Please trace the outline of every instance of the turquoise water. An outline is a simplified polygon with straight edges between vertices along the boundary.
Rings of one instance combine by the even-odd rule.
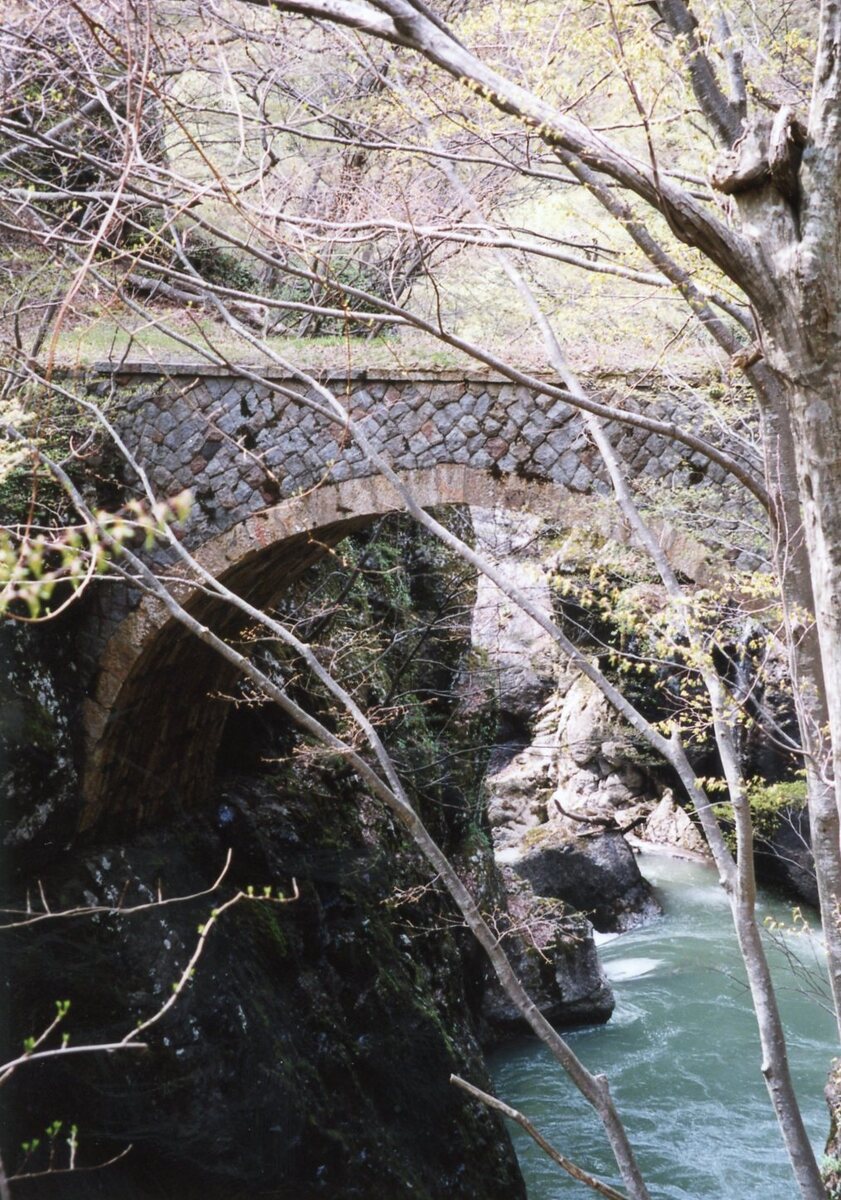
[[[605,941],[599,951],[616,993],[617,1009],[609,1025],[572,1032],[568,1039],[589,1068],[607,1075],[654,1200],[792,1200],[794,1185],[759,1070],[760,1051],[726,901],[713,871],[701,865],[645,855],[639,865],[657,889],[665,915],[643,929]],[[563,1155],[620,1187],[600,1126],[539,1044],[524,1040],[494,1053],[490,1065],[498,1095],[527,1114]],[[828,1124],[822,1093],[829,1063],[838,1050],[832,1018],[808,992],[811,974],[819,975],[821,951],[816,938],[789,935],[785,942],[807,970],[802,979],[772,945],[771,952],[789,1039],[789,1058],[808,1129],[819,1154],[822,1149]],[[513,1133],[531,1200],[568,1200],[596,1194],[559,1171],[517,1127]],[[760,912],[791,922],[791,910],[783,902],[764,896]]]

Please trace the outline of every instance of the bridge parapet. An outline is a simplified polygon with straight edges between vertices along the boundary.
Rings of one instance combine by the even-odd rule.
[[[259,510],[322,484],[369,476],[375,472],[345,428],[325,415],[320,397],[291,379],[272,375],[266,383],[215,369],[176,365],[166,368],[139,366],[110,371],[98,388],[119,394],[117,427],[161,495],[171,495],[189,487],[197,500],[189,528],[190,541],[197,544]],[[394,374],[386,378],[363,373],[335,374],[325,379],[372,442],[402,474],[450,464],[561,484],[577,495],[607,490],[598,456],[574,410],[563,401],[496,376],[467,377],[453,372]],[[658,434],[618,424],[611,433],[632,474],[686,478],[719,468]],[[633,397],[649,415],[675,419],[675,401],[645,389]]]

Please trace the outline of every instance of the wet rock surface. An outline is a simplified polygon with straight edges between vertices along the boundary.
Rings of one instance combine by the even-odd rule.
[[[562,665],[554,645],[542,658],[542,675],[535,668],[535,653],[551,640],[532,619],[508,620],[505,599],[487,590],[486,601],[497,605],[495,616],[489,608],[474,618],[473,637],[488,652],[503,728],[514,728],[525,696],[543,701],[520,727],[523,740],[505,759],[494,755],[485,782],[487,812],[496,852],[509,880],[517,878],[536,904],[561,900],[568,915],[577,909],[600,931],[619,931],[635,927],[660,911],[628,845],[619,830],[628,824],[642,825],[655,805],[652,780],[638,761],[640,751],[603,696],[585,676]],[[554,606],[547,579],[539,564],[540,522],[518,515],[484,512],[477,526],[485,548],[550,617]],[[585,938],[579,949],[594,1021],[605,1008],[597,972],[589,968],[590,943]]]
[[[665,843],[696,834],[691,822],[680,809],[668,823],[664,807],[652,798],[650,780],[633,760],[636,749],[600,697],[583,677],[565,677],[536,720],[532,742],[486,780],[489,819],[498,856],[541,897],[556,898],[589,918],[597,930],[616,932],[636,927],[660,911],[649,886],[639,872],[634,854],[620,829],[645,825],[653,811],[660,815],[645,837]]]
[[[528,881],[537,895],[563,900],[574,909],[588,917],[599,932],[620,932],[634,928],[660,913],[660,907],[652,894],[650,886],[640,873],[634,853],[619,833],[604,833],[589,837],[571,837],[563,830],[550,828],[543,837],[529,848],[512,864],[515,872]]]
[[[613,992],[599,962],[590,921],[561,901],[547,896],[539,896],[515,868],[495,862],[489,842],[484,837],[468,856],[459,857],[455,864],[491,928],[495,931],[519,980],[546,1019],[562,1027],[606,1022],[614,1008]],[[478,1008],[480,1038],[489,1047],[515,1034],[529,1033],[528,1025],[502,987],[492,967],[465,930],[461,938],[466,961],[472,960],[481,983]]]

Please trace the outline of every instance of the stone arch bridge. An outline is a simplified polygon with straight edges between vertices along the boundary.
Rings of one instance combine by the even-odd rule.
[[[196,499],[183,538],[204,566],[259,605],[271,605],[290,582],[334,544],[383,513],[402,508],[401,500],[337,423],[313,408],[299,383],[273,374],[262,383],[244,373],[189,365],[104,365],[89,370],[79,382],[112,412],[119,433],[161,497],[189,488]],[[562,401],[498,377],[442,372],[378,375],[355,372],[323,377],[424,507],[457,504],[525,510],[550,516],[563,527],[594,520],[594,496],[608,490],[596,454],[575,411]],[[229,706],[215,698],[231,686],[231,668],[167,617],[159,605],[111,586],[103,591],[91,634],[97,668],[85,709],[84,829],[111,817],[140,819],[197,800],[210,784]],[[723,480],[722,468],[655,433],[619,423],[610,432],[631,472],[686,483]],[[651,386],[634,392],[633,406],[659,418],[690,419],[684,402]],[[232,616],[196,593],[188,602],[195,614],[224,633],[236,633]],[[138,479],[120,466],[130,488]]]

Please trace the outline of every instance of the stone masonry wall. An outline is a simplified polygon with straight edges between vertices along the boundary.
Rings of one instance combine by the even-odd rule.
[[[373,474],[373,469],[342,427],[307,402],[324,407],[318,395],[293,380],[272,377],[267,384],[212,368],[173,365],[164,373],[160,367],[139,365],[115,370],[102,366],[88,376],[88,387],[103,397],[114,396],[117,427],[161,495],[171,495],[189,487],[197,498],[188,533],[192,545],[230,527],[253,512],[320,484]],[[395,469],[406,472],[449,463],[559,483],[579,495],[608,489],[598,457],[574,410],[563,401],[492,376],[466,378],[452,371],[378,378],[359,372],[326,380],[373,443],[388,454]],[[685,482],[702,478],[719,481],[724,473],[698,453],[641,429],[619,424],[609,430],[631,473]],[[693,424],[692,412],[650,389],[634,393],[634,406],[651,416]]]

